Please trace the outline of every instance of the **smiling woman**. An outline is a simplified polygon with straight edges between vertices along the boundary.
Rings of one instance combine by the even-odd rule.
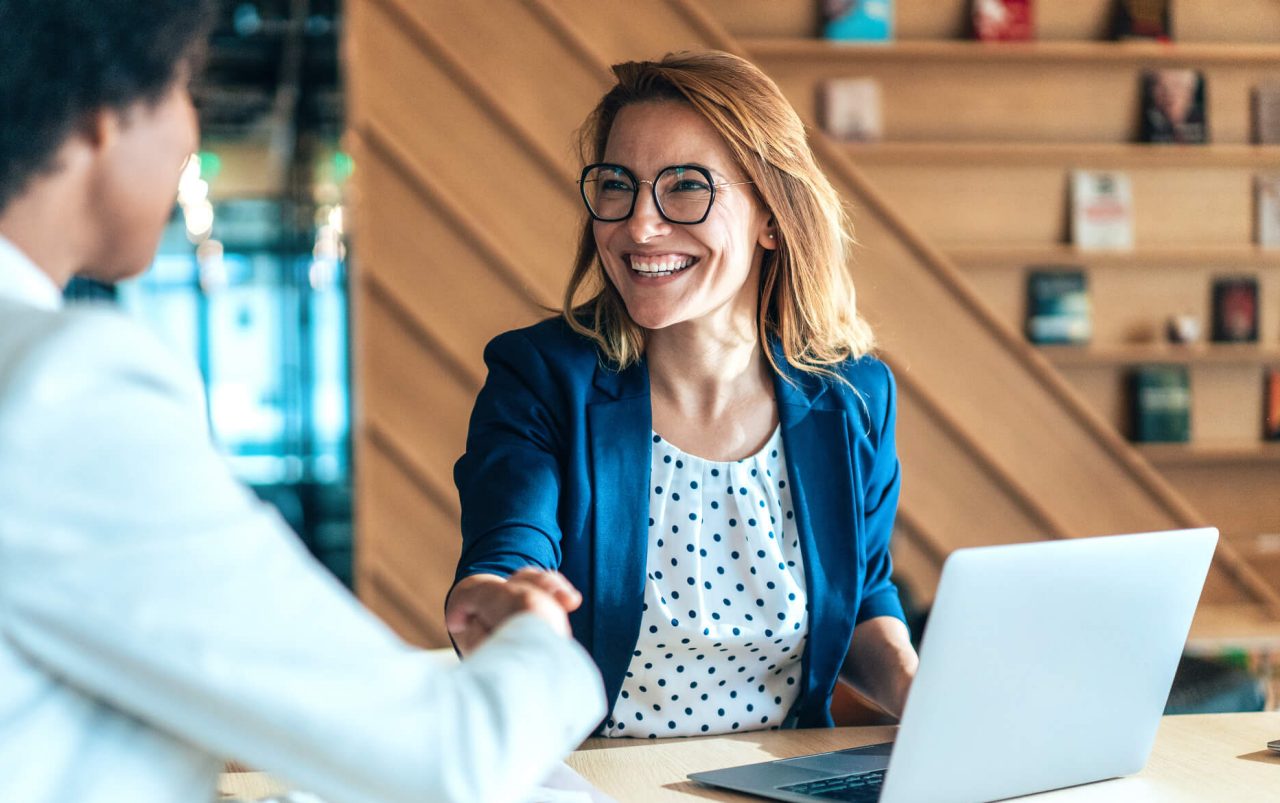
[[[887,367],[869,355],[873,336],[858,313],[847,267],[848,224],[838,197],[815,163],[801,122],[773,83],[751,64],[730,54],[708,51],[614,66],[616,81],[580,132],[585,165],[579,182],[586,215],[561,317],[496,338],[485,351],[490,373],[475,406],[466,451],[454,470],[462,502],[463,552],[446,619],[463,652],[487,631],[485,622],[532,582],[554,593],[603,673],[611,709],[600,730],[608,736],[668,736],[830,723],[829,698],[842,667],[869,698],[899,714],[916,664],[891,574],[888,544],[898,498],[894,385]]]

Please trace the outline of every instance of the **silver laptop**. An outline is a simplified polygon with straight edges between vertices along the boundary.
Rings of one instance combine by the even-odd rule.
[[[955,803],[995,800],[1132,774],[1142,769],[1148,757],[1219,535],[1215,528],[1198,529],[956,550],[946,561],[920,652],[921,659],[895,742],[689,775],[693,781],[785,801],[879,801],[883,803]]]

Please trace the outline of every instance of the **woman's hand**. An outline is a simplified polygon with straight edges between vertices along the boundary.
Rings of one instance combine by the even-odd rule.
[[[505,578],[490,574],[471,575],[459,581],[450,592],[446,605],[446,627],[463,657],[473,651],[495,630],[510,617],[520,613],[532,613],[545,621],[558,633],[566,637],[570,634],[567,613],[577,609],[583,600],[581,594],[560,573],[534,568],[524,568]]]

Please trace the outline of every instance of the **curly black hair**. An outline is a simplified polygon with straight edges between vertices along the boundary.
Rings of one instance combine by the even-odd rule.
[[[157,103],[172,87],[184,64],[190,64],[202,51],[216,0],[0,0],[0,212],[25,190],[34,178],[57,170],[56,155],[68,136],[92,113],[106,107],[123,111],[138,102]]]

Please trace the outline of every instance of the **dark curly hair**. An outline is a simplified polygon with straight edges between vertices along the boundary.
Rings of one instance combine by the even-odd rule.
[[[216,0],[0,0],[0,212],[25,190],[35,177],[57,171],[56,155],[68,136],[93,112],[105,108],[124,110],[138,102],[157,103],[171,88],[183,65],[191,63],[202,50]]]

